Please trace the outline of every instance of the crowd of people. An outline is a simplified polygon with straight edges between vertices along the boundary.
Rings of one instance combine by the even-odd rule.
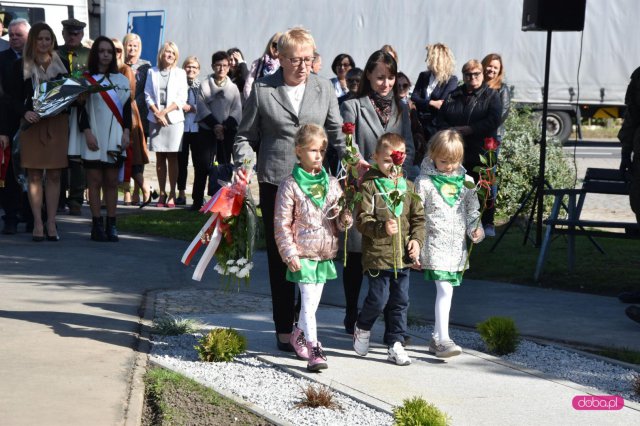
[[[141,58],[142,40],[135,34],[126,34],[122,40],[98,37],[89,49],[81,45],[85,24],[73,18],[62,22],[65,45],[59,46],[49,25],[17,19],[9,24],[9,48],[0,54],[2,96],[0,130],[2,149],[19,144],[1,199],[5,213],[3,234],[16,234],[19,220],[25,221],[34,241],[59,241],[55,214],[66,206],[71,214],[80,214],[87,188],[92,221],[91,240],[117,242],[116,211],[119,184],[123,185],[125,204],[151,205],[153,195],[143,173],[151,151],[155,153],[158,184],[157,207],[186,206],[189,156],[193,165],[192,211],[203,207],[210,168],[225,165],[255,164],[264,225],[277,347],[307,360],[310,371],[328,367],[314,319],[325,281],[337,278],[333,260],[337,253],[339,232],[348,232],[347,257],[343,280],[346,303],[344,330],[354,336],[354,351],[363,357],[368,351],[371,328],[380,314],[384,312],[384,343],[388,346],[389,360],[401,366],[412,362],[405,351],[410,267],[424,270],[425,280],[436,282],[436,326],[429,348],[438,358],[458,355],[462,350],[449,338],[448,321],[454,287],[460,285],[466,266],[466,241],[494,236],[495,186],[482,213],[476,193],[463,183],[478,181],[485,138],[502,139],[510,102],[502,57],[492,52],[481,60],[469,59],[462,65],[462,83],[457,82],[455,56],[449,47],[440,43],[426,45],[426,67],[412,87],[410,78],[400,71],[398,54],[390,44],[372,52],[362,70],[348,53],[338,54],[330,65],[335,77],[329,80],[317,75],[322,63],[315,41],[307,30],[297,27],[271,36],[261,57],[248,65],[238,47],[212,53],[211,73],[201,78],[201,60],[191,55],[181,62],[180,47],[169,41],[160,46],[156,67]],[[90,83],[104,88],[78,98],[70,107],[54,116],[42,117],[32,108],[34,86],[74,73],[81,72]],[[356,166],[362,199],[353,212],[336,209],[342,191],[336,178],[344,175],[340,161],[346,149],[342,123],[352,123],[359,160]],[[363,277],[369,278],[368,294],[361,309],[357,308]],[[420,195],[399,202],[388,195],[398,189]],[[27,179],[26,196],[16,177],[23,169]],[[248,179],[246,168],[236,168],[234,179]],[[397,156],[401,157],[405,172],[398,173]],[[296,305],[296,287],[302,300]],[[106,223],[100,210],[106,207]]]

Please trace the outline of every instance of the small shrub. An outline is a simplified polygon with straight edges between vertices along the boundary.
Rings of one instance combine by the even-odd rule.
[[[519,335],[514,322],[511,318],[501,317],[491,317],[476,326],[489,351],[501,355],[505,355],[515,351],[519,342]]]
[[[632,379],[632,386],[633,390],[636,395],[640,396],[640,374],[635,374]]]
[[[332,390],[327,386],[321,385],[315,386],[310,384],[306,387],[302,387],[302,391],[303,397],[301,401],[294,406],[297,408],[316,408],[321,407],[333,409],[341,409],[340,405],[333,400],[334,396]]]
[[[172,335],[170,336],[192,333],[196,332],[198,328],[196,322],[190,319],[186,319],[179,317],[175,317],[171,315],[167,315],[159,318],[154,319],[152,326],[152,332],[161,335]]]
[[[230,362],[238,355],[246,351],[247,342],[246,337],[235,330],[230,328],[218,328],[211,331],[199,340],[200,345],[194,347],[198,353],[200,360],[210,362]]]
[[[423,399],[419,397],[415,397],[410,399],[405,399],[402,406],[394,408],[393,413],[396,426],[445,426],[450,424],[451,420],[449,416],[438,409],[435,405],[428,403]]]
[[[539,142],[540,136],[539,120],[535,120],[535,115],[529,110],[518,110],[513,107],[505,123],[505,134],[500,149],[498,171],[499,185],[498,198],[496,202],[497,215],[511,217],[519,207],[522,194],[532,188],[534,180],[538,175],[540,148]],[[545,176],[550,185],[554,188],[573,188],[575,184],[575,169],[572,163],[564,153],[561,144],[556,140],[547,140]],[[546,214],[550,212],[553,201],[551,197],[546,197],[544,206]],[[531,198],[525,212],[529,211],[534,197]]]

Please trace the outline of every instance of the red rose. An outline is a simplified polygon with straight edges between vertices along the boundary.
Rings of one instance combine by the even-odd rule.
[[[484,139],[484,149],[487,151],[496,151],[500,144],[499,141],[492,137],[489,137]]]
[[[405,152],[399,151],[392,151],[391,156],[392,161],[394,165],[398,166],[402,165],[404,161],[406,156]]]
[[[355,124],[351,122],[345,122],[342,127],[342,132],[345,134],[351,135],[354,134],[355,130]]]

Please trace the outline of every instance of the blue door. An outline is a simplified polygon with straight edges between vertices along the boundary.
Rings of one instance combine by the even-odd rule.
[[[128,23],[127,32],[131,32],[139,35],[142,41],[142,47],[141,58],[150,61],[155,67],[157,60],[157,54],[164,41],[165,10],[155,10],[153,11],[130,11],[128,14]]]

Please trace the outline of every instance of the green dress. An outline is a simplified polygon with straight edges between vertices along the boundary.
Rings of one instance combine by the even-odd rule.
[[[296,272],[291,272],[288,268],[286,274],[286,279],[291,282],[314,284],[323,284],[328,280],[337,278],[337,273],[333,260],[323,260],[319,261],[304,258],[300,258],[301,269]],[[323,208],[329,187],[329,176],[323,168],[320,173],[313,175],[305,171],[300,165],[296,164],[292,173],[294,179],[305,195],[319,208]]]

